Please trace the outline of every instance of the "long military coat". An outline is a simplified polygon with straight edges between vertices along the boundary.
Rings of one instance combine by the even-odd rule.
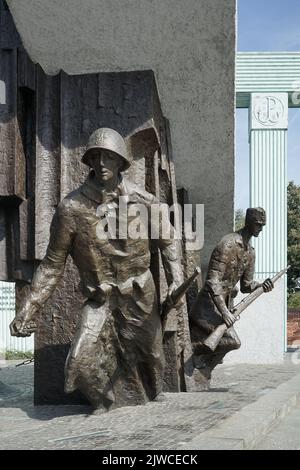
[[[122,179],[115,192],[105,195],[96,182],[92,171],[84,184],[77,190],[69,194],[59,205],[52,221],[50,240],[46,255],[35,273],[30,292],[20,309],[18,316],[29,314],[32,318],[51,294],[63,273],[67,255],[71,256],[79,271],[86,301],[78,314],[78,324],[74,339],[65,365],[65,391],[70,392],[78,388],[84,393],[95,407],[111,408],[116,406],[142,403],[155,397],[162,389],[163,359],[161,324],[154,281],[150,269],[150,243],[149,238],[120,237],[116,238],[102,237],[104,216],[116,223],[120,222],[119,197],[123,197],[127,203],[128,209],[134,205],[142,205],[148,213],[150,222],[144,228],[147,235],[152,227],[157,236],[156,242],[160,248],[168,282],[176,282],[177,251],[172,229],[170,225],[171,238],[163,238],[160,226],[151,227],[150,208],[158,202],[153,195]],[[135,215],[128,215],[127,226],[134,222]]]

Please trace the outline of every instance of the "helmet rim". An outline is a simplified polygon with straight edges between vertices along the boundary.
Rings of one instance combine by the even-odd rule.
[[[131,165],[131,163],[119,153],[101,146],[97,145],[98,146],[93,146],[89,147],[83,155],[81,160],[82,162],[83,163],[91,168],[92,168],[92,164],[91,166],[90,161],[89,155],[91,150],[98,149],[109,151],[117,156],[121,159],[123,164],[122,167],[121,171],[124,171],[128,169]]]

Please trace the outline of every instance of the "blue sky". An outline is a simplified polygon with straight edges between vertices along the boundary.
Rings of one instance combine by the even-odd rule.
[[[300,51],[300,0],[238,0],[238,32],[237,45],[238,51]],[[247,110],[239,109],[236,116],[236,177],[235,200],[235,208],[247,209],[249,201],[249,158],[248,135],[248,119]],[[288,181],[292,180],[300,186],[300,108],[298,109],[289,109],[288,150]]]

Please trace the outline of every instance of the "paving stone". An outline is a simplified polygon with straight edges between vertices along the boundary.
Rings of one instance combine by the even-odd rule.
[[[33,406],[33,364],[16,367],[11,362],[6,368],[2,361],[0,371],[0,449],[100,449],[113,450],[158,449],[199,448],[213,448],[213,440],[205,440],[205,433],[217,427],[236,412],[265,396],[266,404],[271,393],[279,404],[286,391],[285,383],[300,373],[300,365],[293,362],[288,354],[284,365],[221,365],[216,368],[212,382],[212,388],[209,392],[179,393],[167,393],[144,406],[126,407],[101,414],[91,414],[91,408],[84,406]],[[241,441],[234,436],[224,442],[224,437],[215,442],[216,448],[231,448],[241,448]],[[292,385],[296,389],[298,382],[296,378]],[[274,390],[282,383],[280,390]]]

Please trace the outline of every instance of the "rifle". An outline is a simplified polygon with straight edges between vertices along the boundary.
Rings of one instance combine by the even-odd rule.
[[[238,320],[241,313],[253,302],[261,295],[265,292],[262,286],[261,286],[255,290],[242,300],[232,309],[230,311],[234,316]],[[204,345],[212,351],[215,351],[219,343],[228,327],[225,323],[224,323],[215,328],[215,329],[207,338],[203,343]],[[274,276],[271,280],[274,284],[282,275],[286,273],[290,266],[286,267],[288,268],[283,269]]]
[[[200,273],[201,271],[200,267],[196,267],[194,273],[185,281],[170,295],[168,295],[164,302],[163,301],[161,312],[161,317],[163,324],[166,319],[167,315],[172,308],[174,308],[179,301],[184,295],[187,291],[195,279]]]

